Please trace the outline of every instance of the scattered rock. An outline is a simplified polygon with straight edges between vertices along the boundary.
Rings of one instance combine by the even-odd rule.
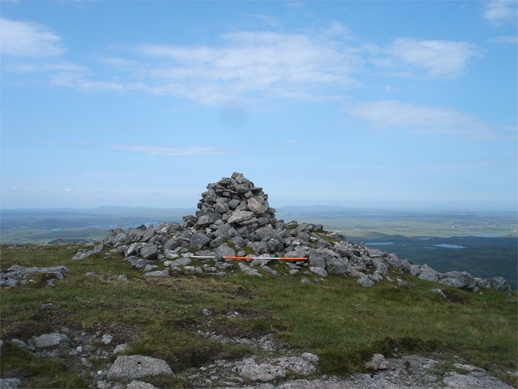
[[[430,291],[434,293],[436,293],[440,295],[444,300],[448,300],[448,299],[445,293],[440,289],[431,289]]]
[[[306,376],[314,374],[316,370],[315,366],[304,358],[300,357],[284,357],[277,360],[276,359],[276,363],[286,371],[289,371],[296,375],[301,376]]]
[[[169,276],[169,269],[165,269],[161,271],[156,271],[145,273],[144,276],[149,277],[165,277]]]
[[[317,274],[322,277],[327,277],[328,275],[328,274],[325,269],[321,267],[311,266],[310,265],[309,270]]]
[[[118,356],[114,363],[109,370],[107,376],[107,380],[130,379],[135,379],[146,376],[152,376],[161,374],[168,375],[173,375],[173,372],[166,362],[162,360],[146,356],[136,355],[130,356]]]
[[[276,366],[272,364],[265,363],[257,364],[252,357],[244,361],[242,365],[235,367],[239,375],[244,378],[253,381],[261,381],[265,382],[274,380],[280,378],[284,378],[286,375],[285,369],[280,366]]]
[[[443,381],[447,386],[448,388],[461,389],[514,389],[508,385],[493,377],[488,376],[484,374],[476,373],[472,373],[469,375],[459,374],[455,372],[450,372],[449,374]]]
[[[153,385],[145,382],[134,380],[129,384],[127,385],[126,389],[155,389],[157,388]]]
[[[110,344],[113,338],[112,336],[108,334],[104,334],[101,340],[102,342],[103,343],[107,345],[108,344]]]
[[[405,281],[399,278],[397,278],[398,285],[405,287],[412,288],[410,287],[415,287],[415,285],[411,283]]]
[[[21,384],[22,383],[20,379],[16,378],[0,378],[0,388],[3,389],[18,389],[18,388]]]
[[[117,345],[113,351],[114,354],[118,353],[123,352],[129,349],[129,345],[125,343],[123,344]]]
[[[374,354],[371,360],[365,364],[366,368],[376,370],[386,370],[388,366],[388,362],[382,354]]]
[[[315,354],[306,352],[301,355],[302,358],[309,362],[314,363],[312,364],[317,364],[319,359],[317,355]]]
[[[262,274],[257,271],[256,269],[252,269],[252,268],[242,263],[239,263],[239,267],[240,269],[244,274],[256,276],[262,278],[263,278]]]
[[[472,365],[466,364],[455,363],[453,366],[459,369],[464,370],[471,372],[480,372],[485,373],[485,370],[483,369]]]
[[[43,334],[43,335],[31,338],[32,344],[37,348],[47,348],[56,347],[60,346],[63,342],[69,342],[70,340],[66,335],[58,333],[51,333],[47,334]]]
[[[366,288],[371,287],[375,285],[374,281],[372,281],[369,277],[365,276],[363,276],[357,280],[357,283]]]
[[[19,282],[23,284],[27,282],[27,278],[35,274],[46,274],[50,277],[49,280],[54,279],[63,280],[66,274],[70,273],[70,270],[64,266],[60,266],[43,268],[36,267],[26,268],[22,266],[17,265],[13,265],[8,269],[0,273],[0,287],[13,287],[18,286]],[[21,279],[21,281],[17,280]]]
[[[90,369],[92,369],[94,367],[92,363],[85,358],[81,358],[81,361],[82,365]]]
[[[475,279],[471,274],[464,271],[462,272],[456,271],[452,271],[441,275],[439,282],[444,285],[451,286],[462,289],[473,289],[476,285]]]

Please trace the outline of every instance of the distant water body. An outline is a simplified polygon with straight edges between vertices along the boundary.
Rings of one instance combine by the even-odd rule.
[[[437,244],[433,246],[444,248],[457,249],[463,249],[467,247],[457,245],[447,244]]]
[[[450,244],[435,244],[434,247],[432,247],[426,246],[422,248],[431,249],[436,249],[437,247],[441,248],[456,249],[463,249],[467,247],[463,246]],[[368,246],[376,246],[391,245],[395,244],[392,242],[366,242],[365,245]]]

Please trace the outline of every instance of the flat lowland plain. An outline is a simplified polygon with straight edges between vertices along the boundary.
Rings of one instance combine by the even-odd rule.
[[[352,278],[330,276],[321,283],[300,283],[302,276],[288,276],[286,264],[279,262],[271,266],[282,274],[276,277],[264,272],[262,279],[244,275],[238,270],[226,277],[216,277],[205,274],[178,274],[165,278],[145,278],[141,270],[132,270],[122,254],[103,252],[79,261],[70,261],[80,247],[71,244],[57,245],[15,247],[1,246],[1,269],[5,270],[13,264],[44,267],[66,265],[71,272],[53,287],[47,286],[44,278],[36,276],[24,285],[1,290],[1,340],[19,339],[27,342],[31,337],[58,331],[64,327],[90,334],[113,334],[117,344],[129,342],[130,348],[125,354],[139,354],[164,359],[176,374],[172,377],[156,377],[145,380],[161,387],[187,388],[191,385],[187,378],[196,367],[205,366],[218,359],[235,360],[262,352],[243,345],[225,344],[200,336],[198,331],[214,333],[233,338],[256,338],[268,334],[273,335],[287,353],[313,352],[320,357],[318,374],[342,375],[364,370],[364,364],[375,352],[386,355],[416,353],[440,360],[439,371],[457,362],[476,365],[515,386],[518,333],[516,291],[510,296],[488,290],[477,294],[441,285],[449,301],[430,291],[438,285],[391,269],[390,277],[402,277],[415,286],[403,287],[384,281],[371,288],[363,288]],[[77,357],[67,356],[60,359],[37,358],[25,350],[7,342],[1,349],[1,377],[18,377],[30,388],[83,388],[93,384],[91,372],[106,370],[116,357],[103,358],[95,355],[88,358],[89,367]],[[129,282],[117,281],[119,274],[127,274]]]
[[[467,271],[476,277],[487,278],[503,276],[515,291],[518,285],[518,255],[517,214],[512,212],[420,212],[352,209],[340,207],[313,206],[315,207],[283,207],[278,210],[277,217],[288,221],[293,219],[322,224],[326,229],[339,231],[350,241],[358,243],[363,242],[369,247],[396,254],[401,258],[405,258],[416,264],[427,264],[439,272],[454,271]]]

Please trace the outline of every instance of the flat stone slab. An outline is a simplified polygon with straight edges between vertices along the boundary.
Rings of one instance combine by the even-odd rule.
[[[141,377],[158,375],[162,374],[167,375],[173,375],[173,372],[167,363],[163,360],[141,355],[133,355],[131,356],[118,356],[115,362],[108,372],[107,377],[108,380],[126,379],[136,379]]]
[[[284,378],[286,374],[284,367],[277,366],[270,364],[265,363],[259,364],[254,363],[256,362],[251,362],[239,367],[238,368],[238,374],[242,377],[248,379],[252,381],[270,381],[274,380],[278,378]]]
[[[228,223],[240,223],[250,219],[254,216],[254,213],[249,211],[243,211],[237,210],[232,213],[232,214],[228,220]]]
[[[31,338],[33,343],[36,348],[48,348],[60,346],[64,342],[68,341],[68,336],[57,333],[51,333],[49,334],[44,334],[40,336]]]

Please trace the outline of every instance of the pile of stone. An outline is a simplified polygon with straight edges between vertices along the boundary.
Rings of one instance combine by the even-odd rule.
[[[233,173],[230,178],[223,178],[218,182],[207,185],[207,191],[203,192],[195,215],[184,216],[184,225],[172,222],[165,222],[156,226],[130,228],[126,233],[121,227],[110,230],[102,243],[90,251],[81,251],[72,259],[79,259],[101,251],[104,246],[115,247],[110,251],[123,253],[133,268],[144,270],[146,276],[157,277],[166,277],[176,272],[201,273],[223,276],[236,270],[255,276],[287,274],[291,276],[316,277],[314,282],[319,282],[330,274],[357,278],[360,285],[370,287],[383,280],[394,282],[389,275],[389,268],[395,269],[398,274],[410,273],[423,279],[477,292],[484,287],[510,294],[510,285],[501,277],[479,279],[466,272],[455,272],[440,273],[425,265],[415,265],[405,259],[400,259],[396,255],[349,242],[340,234],[323,230],[323,225],[292,221],[287,223],[275,218],[275,210],[269,206],[267,194],[240,173]],[[307,257],[307,261],[286,262],[276,270],[271,267],[272,257]],[[258,257],[248,265],[244,263],[233,263],[225,260],[225,256],[242,256],[246,255]],[[199,266],[193,265],[192,256],[213,256],[214,260],[204,259]],[[399,285],[411,285],[403,280],[398,280]],[[302,282],[308,282],[308,278],[303,278]]]
[[[275,209],[269,207],[268,201],[268,197],[260,187],[256,187],[253,182],[243,176],[243,174],[235,172],[230,178],[223,178],[218,182],[207,185],[207,190],[201,194],[202,198],[197,205],[196,217],[192,216],[183,217],[187,227],[193,227],[197,230],[202,230],[220,220],[225,223],[235,225],[238,229],[241,235],[247,232],[254,232],[258,227],[266,225],[272,222],[275,216]]]
[[[9,268],[6,271],[0,272],[0,286],[11,287],[17,286],[19,283],[24,284],[28,282],[34,282],[31,277],[37,274],[45,274],[47,277],[47,285],[53,286],[56,279],[61,280],[71,271],[64,266],[48,267],[41,268],[39,267],[32,267],[28,268],[14,264]]]

